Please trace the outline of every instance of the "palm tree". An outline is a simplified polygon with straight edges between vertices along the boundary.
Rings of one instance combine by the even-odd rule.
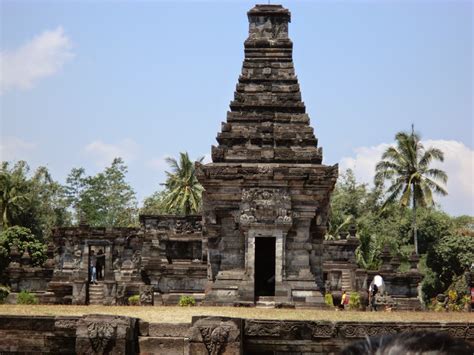
[[[177,212],[186,215],[198,212],[200,208],[203,188],[196,178],[194,164],[190,159],[187,153],[180,153],[180,159],[179,164],[176,159],[168,157],[166,161],[172,169],[172,172],[166,172],[167,176],[167,181],[163,184],[167,187],[167,192],[164,201],[165,209],[171,212]],[[197,162],[202,162],[204,158],[200,157]]]
[[[436,148],[431,148],[425,149],[420,140],[419,135],[415,133],[412,125],[412,133],[400,132],[396,134],[396,146],[389,147],[383,154],[382,159],[376,166],[375,184],[383,184],[385,180],[389,180],[391,184],[387,191],[388,196],[382,208],[398,199],[401,206],[406,207],[411,203],[413,216],[412,224],[415,251],[418,255],[418,247],[416,223],[416,209],[418,205],[425,207],[433,205],[433,192],[443,196],[447,195],[447,191],[438,183],[446,184],[447,180],[447,175],[443,170],[430,168],[430,164],[433,160],[444,161],[444,155],[442,151]]]
[[[0,171],[0,207],[2,222],[1,224],[3,229],[5,229],[11,226],[13,219],[23,208],[22,202],[28,201],[27,192],[25,188],[26,181],[25,172],[27,169],[26,162],[20,161],[15,165],[14,169],[10,170],[7,162],[3,162]]]

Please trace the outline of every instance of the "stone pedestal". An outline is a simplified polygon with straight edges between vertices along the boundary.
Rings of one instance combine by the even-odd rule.
[[[137,320],[133,318],[116,316],[100,315],[87,315],[77,321],[76,336],[76,341],[75,350],[77,354],[121,354],[125,355],[137,353],[136,344],[136,326]]]
[[[193,317],[192,326],[189,332],[189,354],[206,355],[239,355],[243,354],[242,347],[242,343],[243,335],[242,331],[243,327],[243,320],[235,318],[213,317]]]

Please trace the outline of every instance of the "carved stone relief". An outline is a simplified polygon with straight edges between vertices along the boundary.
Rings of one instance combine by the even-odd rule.
[[[246,225],[254,223],[270,223],[286,225],[291,225],[293,220],[292,218],[293,214],[291,210],[291,199],[289,195],[286,191],[278,189],[272,189],[253,188],[249,189],[243,189],[242,194],[241,205],[240,222],[242,225]]]
[[[93,350],[97,353],[103,353],[110,341],[115,337],[116,333],[116,327],[109,323],[96,322],[92,322],[87,325],[87,330],[89,339]]]

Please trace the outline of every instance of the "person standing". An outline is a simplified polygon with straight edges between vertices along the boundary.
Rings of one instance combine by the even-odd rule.
[[[345,292],[347,291],[343,291],[342,297],[341,298],[340,309],[344,310],[348,306],[349,302],[349,295]]]
[[[90,267],[91,283],[96,284],[97,284],[97,272],[96,268],[97,262],[97,258],[93,249],[90,252]]]
[[[104,276],[103,273],[104,268],[105,264],[105,255],[102,250],[103,249],[99,249],[97,256],[97,261],[96,265],[97,273],[97,278],[98,280],[102,280]]]

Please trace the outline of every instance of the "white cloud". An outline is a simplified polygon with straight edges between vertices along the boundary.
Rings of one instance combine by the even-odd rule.
[[[26,160],[29,156],[36,146],[36,144],[24,140],[20,138],[11,136],[12,137],[2,137],[0,144],[0,161],[11,161]]]
[[[131,162],[136,158],[139,148],[138,144],[131,139],[125,139],[116,144],[112,144],[106,143],[100,140],[97,140],[87,145],[83,150],[94,159],[97,166],[104,167],[108,165],[112,162],[114,158],[121,157],[127,163]]]
[[[462,143],[457,141],[449,140],[426,140],[422,142],[426,149],[432,146],[441,149],[444,153],[445,159],[444,163],[434,162],[433,167],[444,169],[448,175],[448,182],[447,184],[448,196],[444,197],[438,196],[434,199],[449,213],[455,215],[465,214],[474,215],[474,151]],[[390,144],[383,143],[376,146],[368,147],[359,147],[354,150],[354,156],[342,158],[340,162],[340,170],[341,172],[349,168],[353,170],[358,181],[370,184],[372,184],[376,164],[380,159],[383,152]]]
[[[169,168],[169,166],[166,161],[166,158],[170,156],[171,155],[163,155],[163,156],[156,158],[151,159],[148,161],[147,161],[146,165],[156,171],[163,172],[167,169]]]
[[[12,89],[19,89],[24,90],[32,88],[38,80],[53,75],[61,69],[66,61],[73,57],[71,49],[72,45],[70,39],[65,35],[62,26],[52,30],[45,31],[15,50],[5,50],[0,53],[0,94]]]

